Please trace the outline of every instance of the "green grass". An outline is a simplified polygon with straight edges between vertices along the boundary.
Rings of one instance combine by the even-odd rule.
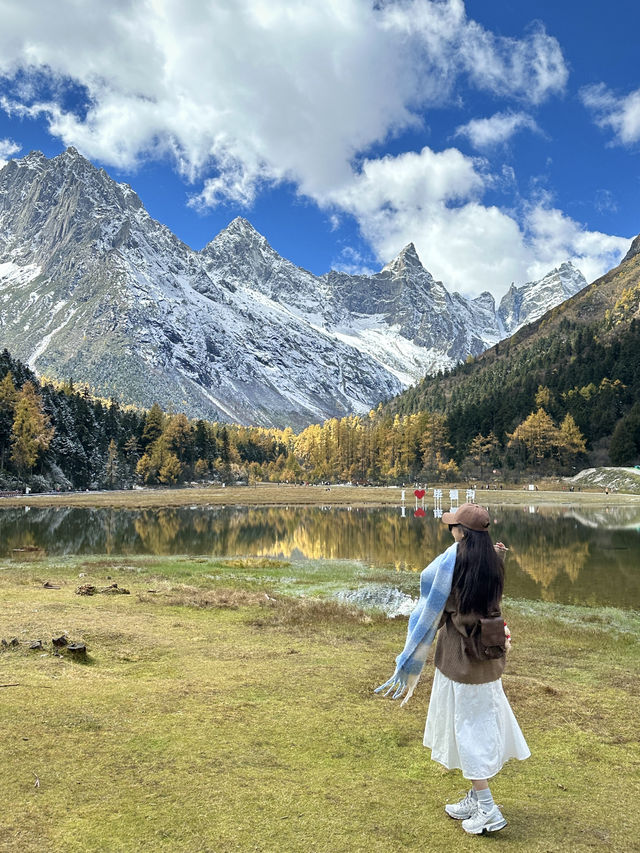
[[[534,755],[526,763],[510,762],[491,786],[510,824],[492,839],[471,839],[441,808],[466,788],[460,774],[433,763],[421,743],[431,678],[430,666],[406,708],[373,694],[372,688],[392,674],[393,660],[403,644],[407,620],[390,620],[323,600],[282,593],[314,588],[354,582],[363,568],[346,563],[120,557],[96,559],[70,558],[0,566],[0,593],[3,599],[2,637],[19,637],[20,647],[0,651],[0,684],[19,684],[0,688],[0,719],[4,748],[0,774],[4,806],[0,829],[0,850],[57,853],[101,851],[328,851],[474,851],[484,843],[508,851],[629,851],[637,842],[640,820],[634,808],[620,809],[619,802],[635,803],[639,797],[638,614],[611,610],[606,621],[588,621],[598,611],[507,602],[514,643],[503,684]],[[88,643],[87,663],[53,656],[50,638],[63,631]],[[131,595],[82,597],[73,592],[80,583],[114,583],[130,589]],[[27,649],[29,639],[47,640],[44,653]],[[60,584],[60,589],[42,589],[45,579]]]

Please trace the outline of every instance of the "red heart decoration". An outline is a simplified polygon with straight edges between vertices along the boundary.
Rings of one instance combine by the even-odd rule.
[[[424,517],[426,513],[424,509],[422,508],[418,508],[414,513],[414,517]]]
[[[425,497],[426,491],[423,489],[417,489],[413,491],[416,498],[421,499]]]

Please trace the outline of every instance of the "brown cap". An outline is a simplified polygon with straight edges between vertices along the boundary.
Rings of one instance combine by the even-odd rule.
[[[460,524],[472,530],[479,531],[486,531],[490,523],[490,517],[488,512],[485,508],[475,504],[465,503],[458,508],[455,512],[444,512],[441,521],[446,524]]]

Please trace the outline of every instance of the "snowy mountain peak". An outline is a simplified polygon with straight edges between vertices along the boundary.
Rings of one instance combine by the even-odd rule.
[[[539,281],[508,290],[497,314],[492,296],[486,292],[474,299],[451,293],[424,268],[412,242],[388,265],[373,276],[334,272],[318,277],[280,256],[246,218],[237,217],[200,252],[195,252],[148,214],[136,194],[71,148],[51,160],[35,151],[0,171],[0,338],[11,353],[52,378],[78,377],[99,394],[148,408],[154,401],[196,417],[273,426],[298,426],[353,412],[364,412],[423,376],[453,366],[498,341],[538,312],[549,310],[587,282],[571,264],[562,265]]]
[[[569,260],[550,271],[539,280],[529,282],[519,287],[512,283],[509,289],[502,299],[498,309],[498,316],[503,324],[506,332],[510,334],[522,326],[533,322],[541,317],[549,310],[577,293],[586,286],[587,282],[582,273]]]
[[[412,264],[418,264],[422,267],[422,264],[420,260],[414,243],[412,241],[403,248],[398,257],[403,259],[405,263]]]
[[[100,171],[92,162],[80,154],[76,148],[70,146],[64,151],[54,157],[48,162],[54,167],[64,166],[66,168],[74,168],[84,170],[88,168],[97,173]]]
[[[91,162],[82,157],[76,148],[72,146],[70,146],[58,157],[74,160],[78,158],[84,160],[88,163]]]
[[[231,234],[248,239],[253,239],[257,238],[264,241],[265,239],[246,218],[237,215],[221,233],[222,234]]]
[[[251,251],[276,255],[276,253],[269,244],[265,237],[258,232],[247,219],[238,216],[231,221],[228,226],[221,231],[201,250],[205,256],[219,256],[221,252],[231,252],[237,255]]]
[[[118,185],[107,174],[104,170],[97,167],[89,160],[79,153],[75,148],[71,146],[49,161],[45,160],[45,164],[50,163],[53,170],[57,170],[63,173],[69,182],[80,181],[84,182],[94,179],[110,185]]]
[[[561,287],[567,297],[573,295],[583,288],[587,283],[582,273],[573,265],[572,261],[568,260],[549,272],[541,279],[537,283],[533,282],[523,286],[525,288],[530,287],[534,284],[540,291],[547,287]]]
[[[414,243],[410,241],[395,258],[382,269],[382,272],[389,272],[396,273],[411,268],[424,269],[417,252]]]
[[[483,309],[491,312],[495,312],[495,300],[492,294],[488,291],[483,291],[480,295],[476,297],[472,300],[474,304]]]

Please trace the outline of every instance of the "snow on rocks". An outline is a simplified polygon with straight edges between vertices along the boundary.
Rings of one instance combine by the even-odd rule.
[[[511,290],[497,311],[490,293],[472,299],[450,292],[425,269],[412,243],[375,275],[352,275],[334,271],[318,277],[280,256],[246,219],[237,218],[198,253],[150,216],[133,190],[127,184],[119,184],[71,148],[51,160],[38,152],[10,162],[0,174],[0,324],[4,344],[14,355],[52,378],[76,377],[104,396],[147,407],[155,401],[191,416],[256,425],[301,428],[312,422],[367,411],[428,374],[449,368],[482,351],[575,291],[582,276],[565,264],[540,281]]]
[[[411,613],[416,604],[416,600],[397,589],[380,584],[366,584],[354,590],[345,590],[337,592],[335,596],[339,601],[353,605],[363,609],[374,609],[383,611],[388,617],[407,616]]]

